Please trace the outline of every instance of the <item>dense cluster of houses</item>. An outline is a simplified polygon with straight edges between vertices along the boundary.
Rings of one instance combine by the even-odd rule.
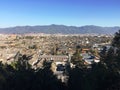
[[[56,74],[61,77],[57,77],[59,78],[63,78],[63,73],[65,70],[66,66],[68,66],[68,65],[72,68],[74,68],[76,66],[71,63],[71,58],[74,53],[75,53],[77,44],[78,45],[81,45],[82,49],[81,54],[80,54],[85,65],[89,65],[89,66],[93,63],[97,63],[100,61],[100,57],[99,54],[103,49],[104,45],[105,46],[107,51],[111,46],[110,45],[110,41],[111,41],[113,37],[107,36],[100,36],[102,37],[96,36],[92,36],[86,35],[88,36],[82,35],[46,35],[42,34],[33,35],[35,34],[20,35],[16,35],[12,34],[14,35],[0,35],[0,61],[2,61],[4,63],[9,63],[9,64],[16,59],[17,60],[20,55],[26,55],[27,57],[31,57],[29,61],[29,62],[33,67],[34,68],[41,67],[44,60],[51,61],[53,62],[51,70],[52,69],[55,73]]]

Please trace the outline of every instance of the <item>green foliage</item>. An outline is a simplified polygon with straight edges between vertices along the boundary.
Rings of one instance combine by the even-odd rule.
[[[31,36],[26,36],[25,39],[33,39],[35,37]]]
[[[119,31],[115,33],[115,36],[113,40],[112,45],[115,47],[120,48],[120,29]]]
[[[115,38],[114,37],[113,42],[112,45],[114,46],[107,51],[106,52],[106,48],[105,47],[101,53],[100,52],[101,60],[98,64],[93,64],[91,69],[83,68],[75,67],[77,68],[71,69],[71,71],[69,73],[69,83],[68,81],[69,89],[72,90],[120,90],[120,30],[118,33],[117,31]],[[77,59],[79,55],[77,52],[73,55],[73,61]],[[117,48],[116,53],[114,50]]]
[[[11,65],[15,70],[17,70],[17,66],[18,68],[17,64],[18,66],[17,62],[12,62]]]
[[[51,54],[53,55],[57,55],[58,53],[58,51],[59,47],[58,49],[58,44],[54,44],[52,49],[51,50]]]
[[[71,62],[74,64],[75,64],[79,63],[82,59],[81,53],[81,49],[80,46],[76,46],[76,51],[71,58]]]
[[[37,45],[31,45],[27,48],[32,49],[37,49]]]
[[[105,73],[101,76],[105,75],[104,76],[103,82],[102,80],[100,84],[100,89],[103,90],[120,90],[120,86],[118,86],[120,82],[120,31],[116,33],[112,43],[113,48],[112,46],[108,51],[109,52],[104,51],[103,53],[102,51],[101,59],[102,59],[100,63],[106,68],[105,71],[106,72],[108,73]],[[102,72],[100,69],[99,73],[101,74]],[[99,66],[98,68],[100,68]]]
[[[119,73],[120,71],[120,29],[118,32],[117,31],[113,40],[112,45],[113,47],[109,49],[105,57],[104,58],[104,62],[109,70],[110,71],[115,73]]]
[[[44,63],[44,68],[40,69],[40,67],[37,71],[33,69],[30,67],[26,69],[26,64],[22,64],[25,62],[16,61],[16,62],[11,63],[11,65],[6,65],[8,64],[2,65],[4,64],[0,63],[0,90],[49,90],[47,89],[52,90],[66,90],[66,86],[64,86],[64,84],[59,81],[53,73],[50,68],[51,64],[46,61]]]
[[[85,66],[83,59],[82,61],[81,51],[81,47],[80,46],[76,46],[76,51],[71,58],[71,63],[72,63],[77,67],[82,68],[86,68],[86,64]]]

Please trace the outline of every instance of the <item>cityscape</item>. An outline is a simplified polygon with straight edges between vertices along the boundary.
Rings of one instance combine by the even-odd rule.
[[[0,90],[120,90],[120,25],[119,0],[102,0],[98,1],[94,0],[45,0],[38,1],[40,0],[1,0],[0,3],[0,57]]]

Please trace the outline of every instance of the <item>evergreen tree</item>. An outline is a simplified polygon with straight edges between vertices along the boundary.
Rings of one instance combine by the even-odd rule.
[[[71,58],[71,62],[77,67],[82,68],[86,68],[86,65],[85,65],[83,60],[82,59],[81,52],[82,50],[80,46],[78,46],[80,45],[76,46],[76,51]]]
[[[112,43],[112,46],[116,47],[120,49],[120,29],[119,31],[115,33],[115,36]]]

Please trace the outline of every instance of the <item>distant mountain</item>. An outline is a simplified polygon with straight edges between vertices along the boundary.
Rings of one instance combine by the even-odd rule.
[[[18,34],[33,33],[39,33],[54,34],[59,34],[57,33],[66,34],[89,34],[93,33],[98,34],[113,34],[119,30],[120,30],[120,27],[103,27],[90,25],[79,27],[73,26],[57,25],[52,24],[54,25],[39,26],[19,26],[7,28],[0,28],[0,33],[11,34]]]

